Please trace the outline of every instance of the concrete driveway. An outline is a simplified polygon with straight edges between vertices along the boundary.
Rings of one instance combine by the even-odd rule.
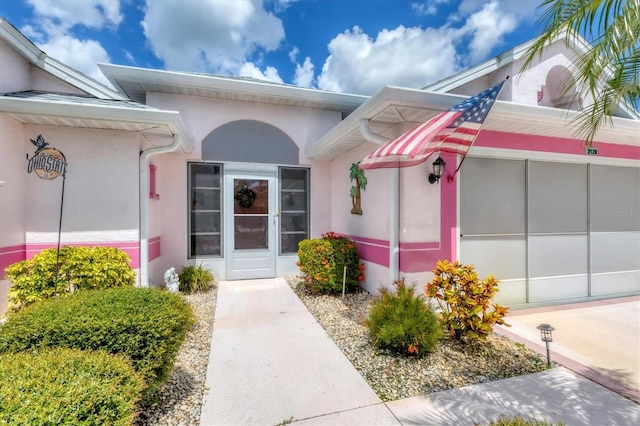
[[[524,344],[537,351],[544,354],[546,350],[536,327],[542,323],[551,324],[555,329],[553,333],[553,341],[550,345],[552,360],[640,404],[640,295],[623,298],[511,311],[506,319],[512,327],[496,327],[496,331]]]

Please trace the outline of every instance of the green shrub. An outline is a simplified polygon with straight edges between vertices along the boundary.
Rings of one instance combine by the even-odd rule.
[[[434,271],[434,279],[426,285],[426,295],[436,300],[441,310],[441,320],[446,331],[456,339],[461,341],[462,337],[475,338],[486,338],[493,330],[493,324],[503,324],[509,326],[502,318],[506,315],[508,309],[495,304],[489,304],[498,290],[498,282],[491,276],[480,282],[472,265],[463,266],[458,262],[452,263],[445,260],[438,262]]]
[[[134,370],[128,358],[108,354],[104,352],[89,352],[71,349],[56,349],[0,355],[0,425],[132,425],[136,412],[136,404],[139,399],[144,385],[143,381]]]
[[[346,237],[331,232],[322,235],[322,239],[309,239],[299,242],[298,259],[297,263],[302,273],[305,287],[314,293],[337,293],[342,291],[342,285],[345,265],[347,268],[345,286],[347,291],[352,291],[358,287],[359,282],[364,280],[364,265],[359,262],[359,254],[355,243]]]
[[[11,316],[4,326],[0,327],[0,353],[15,352],[48,347],[66,347],[87,350],[103,350],[115,354],[124,354],[131,359],[134,367],[143,377],[147,385],[145,396],[150,395],[158,385],[166,380],[173,364],[174,359],[192,321],[191,309],[182,296],[147,288],[122,287],[102,290],[79,292],[67,297],[45,300],[27,307]]]
[[[181,292],[190,294],[196,292],[204,292],[209,290],[215,283],[214,277],[212,273],[201,265],[197,266],[189,265],[182,268],[178,275],[179,279],[179,289]]]
[[[5,268],[6,276],[12,283],[8,294],[10,310],[15,310],[40,300],[74,292],[78,290],[97,289],[135,285],[135,272],[129,265],[130,258],[127,254],[117,248],[105,247],[73,247],[65,246],[60,249],[59,260],[59,268],[56,279],[57,261],[57,249],[50,249],[44,250],[30,259],[15,263]]]
[[[441,326],[436,315],[430,306],[425,303],[425,298],[421,295],[415,295],[415,289],[405,284],[403,279],[394,283],[397,289],[395,293],[386,289],[380,289],[380,297],[375,299],[371,308],[367,324],[376,346],[393,350],[402,354],[421,356],[433,351],[442,334]]]

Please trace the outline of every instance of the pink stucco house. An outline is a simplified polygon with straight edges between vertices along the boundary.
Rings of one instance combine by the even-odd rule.
[[[598,154],[587,154],[566,112],[591,99],[580,92],[562,97],[559,83],[570,74],[571,61],[585,46],[555,43],[528,71],[520,68],[527,43],[475,67],[424,88],[384,87],[370,98],[245,79],[101,64],[101,69],[115,89],[109,88],[49,57],[6,21],[0,18],[0,258],[0,269],[57,244],[59,229],[62,244],[116,246],[130,254],[140,285],[161,285],[166,269],[196,262],[210,268],[220,280],[296,275],[297,242],[332,230],[356,240],[368,271],[363,287],[373,292],[401,276],[422,286],[439,258],[474,263],[482,276],[492,273],[502,281],[499,302],[511,306],[547,304],[640,293],[640,121],[637,111],[620,106],[615,117],[600,130],[593,145]],[[411,168],[367,170],[368,187],[362,194],[363,215],[351,215],[349,168],[376,148],[457,103],[501,81],[511,75],[456,177],[429,184],[432,160]],[[39,173],[55,150],[66,158],[65,195],[61,226],[59,221],[63,178],[52,169]],[[442,154],[449,176],[462,159]],[[0,309],[6,300],[8,281],[0,281]]]

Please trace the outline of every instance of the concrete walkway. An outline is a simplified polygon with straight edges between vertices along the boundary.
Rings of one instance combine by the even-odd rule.
[[[329,337],[283,279],[219,282],[215,319],[201,419],[201,425],[273,425],[294,420],[308,419],[308,424],[357,424],[390,425],[399,423]]]
[[[319,325],[283,279],[225,282],[219,284],[214,328],[201,417],[201,425],[275,425],[283,423],[306,425],[460,425],[487,424],[501,415],[513,414],[572,425],[640,425],[640,406],[633,402],[565,368],[555,368],[545,372],[451,390],[392,402],[382,403],[357,371]]]

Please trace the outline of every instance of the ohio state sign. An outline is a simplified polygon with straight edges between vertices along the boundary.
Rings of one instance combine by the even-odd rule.
[[[48,144],[41,135],[39,135],[35,140],[29,139],[36,148],[34,155],[30,159],[27,155],[28,163],[27,173],[35,172],[40,178],[51,180],[56,178],[59,176],[64,174],[66,166],[66,158],[62,152],[54,148],[48,146]]]

